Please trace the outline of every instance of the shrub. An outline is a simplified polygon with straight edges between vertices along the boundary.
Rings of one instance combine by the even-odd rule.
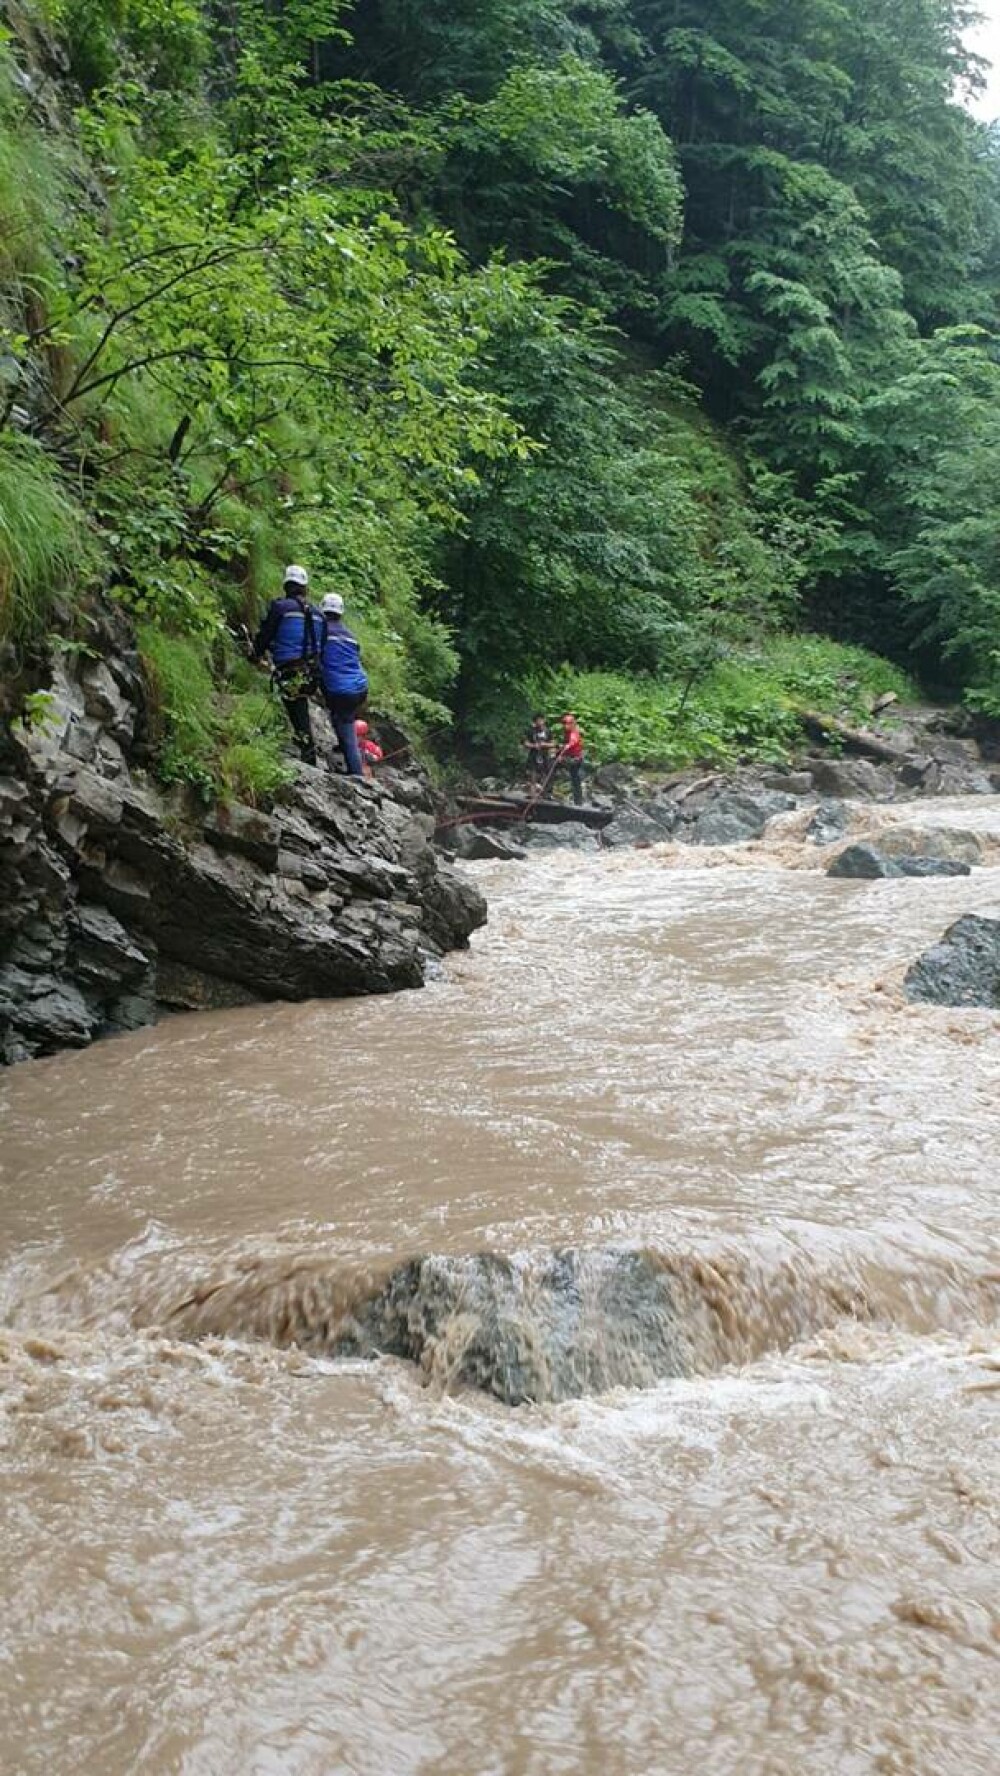
[[[217,794],[256,803],[273,797],[293,776],[286,754],[289,739],[288,726],[276,697],[261,687],[245,664],[237,667],[232,688],[226,694],[217,689],[208,641],[194,636],[171,634],[149,622],[138,630],[138,641],[150,695],[158,773],[165,782],[188,782],[206,796]]]
[[[783,762],[802,738],[801,712],[808,709],[857,721],[867,713],[874,697],[890,690],[903,697],[916,692],[899,668],[862,649],[811,636],[776,636],[754,649],[728,655],[694,682],[564,670],[529,683],[511,703],[505,750],[513,758],[520,730],[532,708],[575,711],[585,732],[589,754],[596,761],[618,761],[644,766],[673,768],[699,760],[729,764],[745,758],[771,762]]]
[[[286,754],[289,737],[288,724],[276,697],[267,690],[251,689],[233,697],[223,719],[218,766],[219,787],[224,795],[256,804],[270,799],[291,781],[293,773]]]
[[[93,546],[82,514],[65,489],[51,460],[34,442],[7,435],[0,438],[0,639],[13,641],[20,647],[38,641],[50,624],[56,596],[72,597],[93,565]]]
[[[213,793],[216,783],[214,763],[221,725],[206,642],[193,637],[172,635],[148,622],[138,629],[137,640],[150,694],[154,741],[159,742],[158,771],[164,781],[188,782],[206,794]]]

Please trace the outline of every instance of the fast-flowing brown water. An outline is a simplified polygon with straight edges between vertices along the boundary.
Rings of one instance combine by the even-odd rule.
[[[1000,1166],[1000,1017],[905,1006],[898,991],[905,962],[964,910],[1000,915],[1000,869],[955,881],[827,882],[793,835],[729,857],[673,851],[554,858],[482,871],[494,907],[489,931],[425,993],[371,1002],[257,1009],[193,1019],[15,1071],[3,1082],[0,1284],[3,1624],[0,1667],[0,1765],[25,1776],[684,1776],[995,1776],[1000,1767]],[[684,1377],[516,1409],[447,1381],[475,1329],[473,1296],[416,1363],[331,1356],[338,1328],[404,1258],[436,1254],[451,1277],[476,1253],[506,1254],[530,1330],[541,1273],[565,1247],[577,1254],[573,1335],[620,1359],[631,1330],[588,1283],[608,1256],[636,1250],[668,1281]],[[920,817],[1000,832],[996,802],[921,810]]]

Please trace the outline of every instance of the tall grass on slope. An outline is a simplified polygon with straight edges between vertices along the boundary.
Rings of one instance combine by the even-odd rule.
[[[93,551],[82,514],[62,484],[57,470],[39,444],[12,436],[0,439],[0,642],[12,642],[20,649],[39,641],[50,625],[56,599],[72,602],[93,565]]]

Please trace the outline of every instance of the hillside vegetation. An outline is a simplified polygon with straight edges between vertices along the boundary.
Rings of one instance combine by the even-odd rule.
[[[977,74],[962,44],[970,12],[959,0],[409,0],[231,0],[3,0],[0,30],[0,626],[7,682],[17,687],[45,644],[86,649],[95,590],[133,614],[154,701],[159,771],[213,790],[264,797],[281,785],[286,734],[276,704],[244,662],[241,642],[290,558],[307,561],[317,588],[343,591],[364,643],[377,703],[432,738],[452,725],[467,741],[504,750],[534,700],[574,702],[604,755],[657,758],[777,756],[794,741],[798,706],[849,707],[858,689],[906,688],[900,669],[1000,716],[1000,351],[1000,138],[960,107]]]

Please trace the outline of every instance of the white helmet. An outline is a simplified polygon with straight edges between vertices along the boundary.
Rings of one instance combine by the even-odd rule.
[[[284,585],[295,585],[304,589],[309,586],[309,578],[307,570],[299,565],[292,564],[286,567],[284,574]]]
[[[345,608],[343,597],[336,593],[329,593],[322,598],[320,608],[323,613],[329,615],[342,616]]]

